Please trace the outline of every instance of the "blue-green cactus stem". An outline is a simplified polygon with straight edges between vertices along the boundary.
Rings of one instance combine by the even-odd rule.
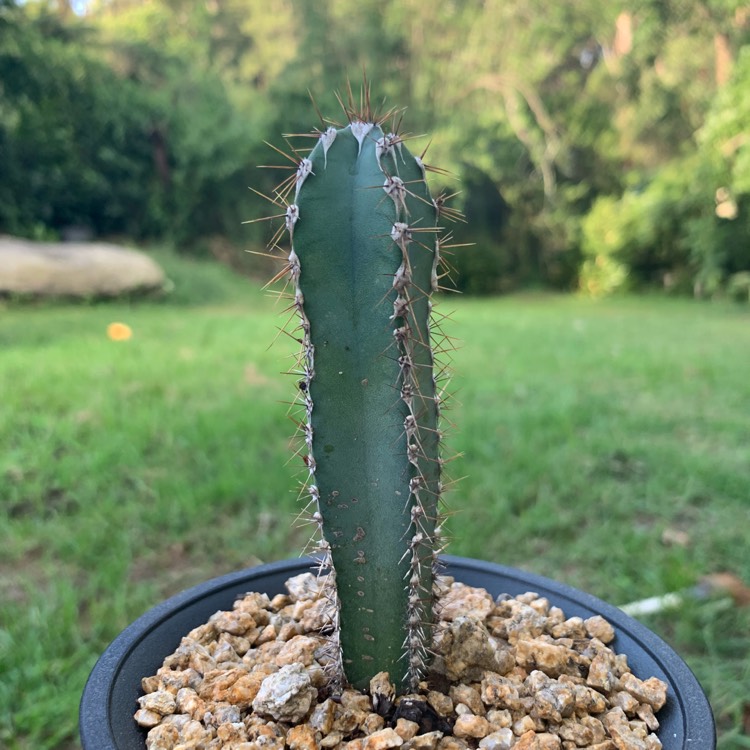
[[[339,601],[340,642],[347,681],[363,689],[374,674],[385,670],[402,689],[413,688],[424,670],[432,615],[433,559],[440,479],[438,416],[429,323],[438,244],[435,207],[424,178],[424,169],[398,136],[384,133],[379,125],[355,120],[342,130],[328,129],[299,168],[295,200],[287,210],[287,225],[292,236],[291,272],[304,338],[304,397],[308,419],[305,429],[311,496],[317,502],[326,548],[330,550]]]

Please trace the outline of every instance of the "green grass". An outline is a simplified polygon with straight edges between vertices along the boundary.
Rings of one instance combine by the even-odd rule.
[[[284,416],[295,381],[280,375],[295,344],[282,335],[271,349],[281,311],[253,285],[215,266],[164,257],[176,286],[172,301],[0,308],[0,746],[15,750],[76,747],[76,706],[86,677],[100,651],[129,622],[163,597],[202,580],[253,563],[297,555],[308,533],[294,526],[297,458],[286,467],[292,426]],[[451,493],[453,553],[487,558],[553,576],[618,604],[692,585],[705,573],[728,570],[750,582],[750,316],[746,308],[653,298],[598,302],[551,296],[524,296],[490,300],[446,299],[442,309],[455,311],[449,332],[463,340],[455,358],[452,449],[466,454],[450,465],[454,476],[466,476]],[[750,613],[705,602],[649,621],[689,662],[709,692],[719,722],[721,750],[750,747],[741,725],[750,699]],[[111,321],[123,321],[134,329],[131,341],[114,343],[104,334]],[[687,548],[665,546],[660,540],[667,527],[686,531],[692,540]]]

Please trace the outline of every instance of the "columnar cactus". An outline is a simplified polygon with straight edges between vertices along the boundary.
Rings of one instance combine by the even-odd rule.
[[[338,634],[345,680],[356,688],[366,688],[372,675],[385,670],[402,690],[415,688],[426,667],[432,618],[433,576],[438,550],[438,506],[441,492],[440,395],[435,379],[431,329],[432,293],[437,290],[440,258],[439,202],[430,195],[421,158],[410,153],[402,137],[384,127],[388,117],[374,117],[368,104],[359,108],[346,107],[349,125],[317,131],[317,142],[307,158],[296,158],[296,173],[277,193],[276,203],[284,201],[286,226],[292,242],[287,268],[294,286],[293,307],[298,314],[301,344],[299,395],[304,407],[304,459],[310,475],[304,487],[322,534],[321,548],[333,573]]]

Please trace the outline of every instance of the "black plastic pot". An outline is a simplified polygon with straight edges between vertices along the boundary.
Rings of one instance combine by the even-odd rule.
[[[249,591],[265,592],[272,596],[283,591],[285,579],[310,569],[310,561],[296,559],[256,567],[211,580],[187,590],[154,607],[123,631],[106,650],[95,666],[85,687],[80,708],[80,732],[84,750],[145,750],[145,732],[137,727],[133,719],[142,676],[153,675],[187,632],[206,621],[217,610],[230,608],[237,597]],[[665,750],[714,750],[716,746],[715,727],[708,701],[694,675],[680,657],[663,641],[644,626],[618,609],[574,588],[537,575],[487,562],[446,556],[447,573],[462,582],[487,589],[493,596],[503,593],[514,595],[532,590],[562,609],[567,616],[589,617],[599,613],[614,626],[617,636],[613,646],[617,652],[626,654],[633,673],[643,679],[654,676],[668,682],[668,702],[658,715],[661,725],[658,734]]]

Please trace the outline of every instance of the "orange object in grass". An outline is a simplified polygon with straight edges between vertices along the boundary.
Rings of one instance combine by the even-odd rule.
[[[115,341],[124,341],[129,340],[132,336],[132,329],[126,324],[119,322],[113,322],[108,325],[107,330],[107,335],[110,340]]]

